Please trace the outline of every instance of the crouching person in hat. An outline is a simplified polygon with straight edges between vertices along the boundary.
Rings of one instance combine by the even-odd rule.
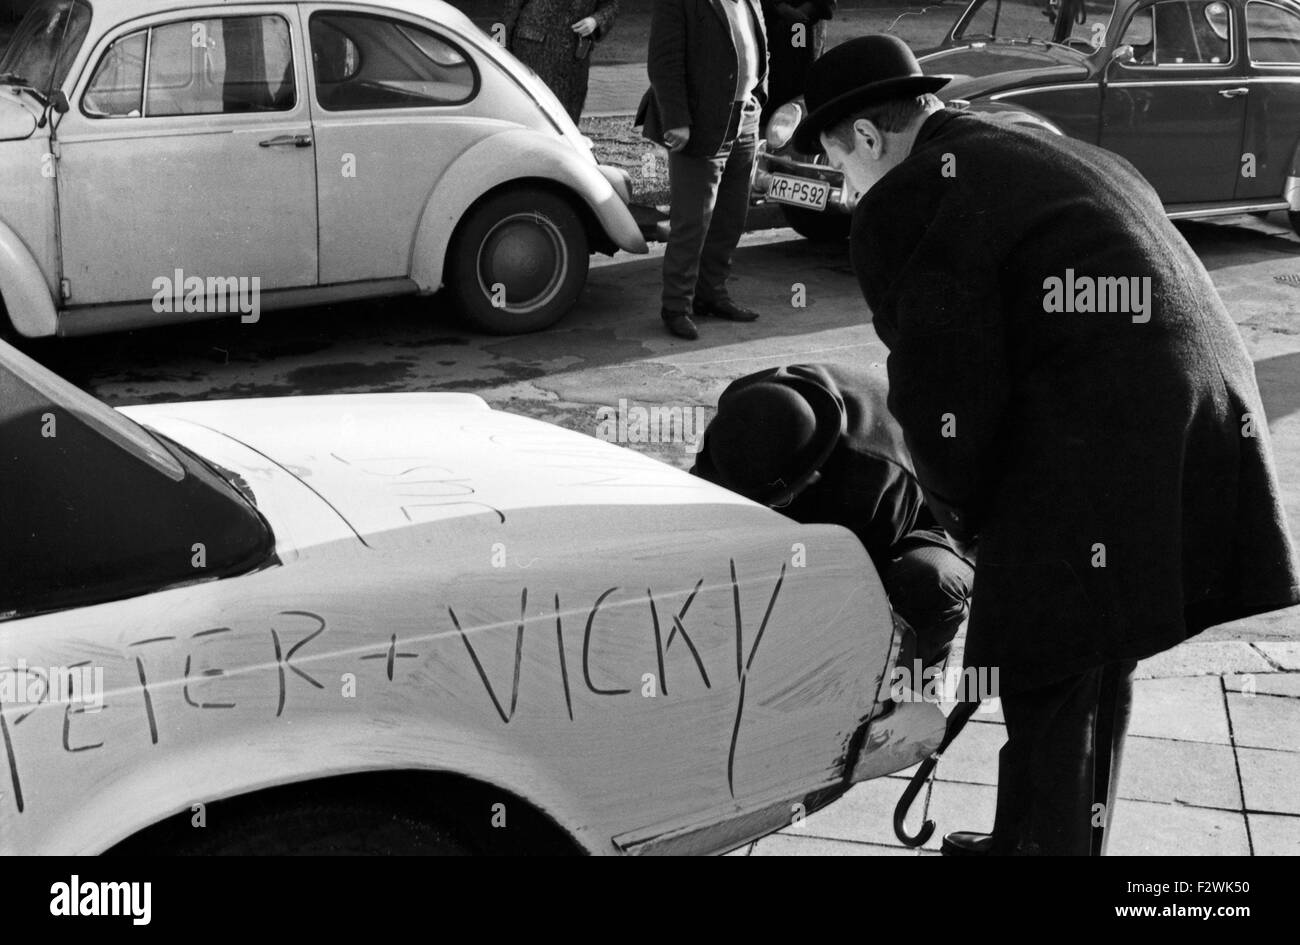
[[[926,509],[899,427],[887,410],[884,372],[838,365],[813,364],[765,370],[736,380],[721,394],[716,415],[707,428],[692,473],[778,510],[799,522],[839,524],[852,530],[867,550],[894,609],[911,628],[897,663],[910,671],[918,659],[924,668],[942,663],[967,612],[973,574],[972,562],[960,554]],[[920,691],[920,678],[912,683]]]
[[[851,259],[877,332],[888,348],[889,407],[901,426],[929,507],[953,538],[980,542],[965,654],[968,667],[998,669],[1008,739],[1001,755],[993,834],[950,833],[943,848],[948,854],[1100,854],[1113,808],[1136,661],[1177,645],[1206,627],[1300,602],[1300,578],[1280,498],[1268,430],[1250,356],[1201,262],[1166,217],[1158,196],[1126,160],[1086,143],[945,108],[933,95],[945,80],[923,76],[907,47],[891,36],[871,36],[843,43],[812,65],[805,92],[809,113],[794,135],[799,151],[822,151],[860,195],[851,228]]]

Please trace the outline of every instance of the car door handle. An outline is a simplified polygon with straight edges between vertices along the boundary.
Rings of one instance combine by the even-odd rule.
[[[1219,95],[1226,98],[1234,98],[1246,95],[1250,92],[1247,87],[1235,87],[1237,88],[1223,89],[1218,92]]]
[[[312,140],[309,135],[301,134],[297,135],[282,135],[271,139],[260,141],[259,146],[263,148],[278,147],[286,147],[290,146],[300,148],[312,147]]]

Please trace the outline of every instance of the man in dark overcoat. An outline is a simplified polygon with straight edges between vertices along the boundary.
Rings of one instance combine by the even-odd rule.
[[[1157,194],[1125,159],[1086,143],[945,108],[933,94],[945,80],[922,76],[911,51],[893,37],[872,35],[835,47],[811,67],[806,94],[810,114],[796,131],[796,143],[825,152],[862,196],[853,214],[851,260],[888,356],[889,406],[901,425],[930,508],[954,539],[980,542],[966,650],[967,666],[999,669],[1008,740],[1000,757],[998,804],[992,836],[964,833],[946,837],[946,853],[1100,854],[1113,805],[1135,661],[1175,646],[1209,626],[1300,602],[1300,577],[1280,498],[1267,425],[1250,355],[1199,259],[1167,218]]]
[[[692,473],[775,509],[800,523],[835,523],[851,530],[867,550],[896,614],[902,617],[907,626],[898,665],[913,673],[915,659],[925,668],[942,663],[968,610],[973,568],[929,513],[905,447],[903,433],[886,406],[887,384],[883,367],[834,364],[798,364],[756,372],[731,382],[720,397],[716,414],[706,430]],[[915,690],[922,691],[920,675],[911,680]]]

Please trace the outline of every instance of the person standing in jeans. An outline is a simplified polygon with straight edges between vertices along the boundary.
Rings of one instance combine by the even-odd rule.
[[[733,253],[744,230],[761,108],[766,99],[767,43],[758,0],[657,0],[653,8],[647,67],[651,85],[636,118],[646,137],[669,148],[670,202],[670,235],[664,258],[662,317],[670,333],[693,341],[699,334],[691,316],[712,316],[733,321],[754,321],[759,314],[730,300],[726,285]]]

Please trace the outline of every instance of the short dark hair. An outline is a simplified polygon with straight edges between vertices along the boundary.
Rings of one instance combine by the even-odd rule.
[[[853,123],[860,119],[870,120],[883,132],[896,133],[905,129],[918,117],[944,104],[934,93],[925,93],[913,98],[892,99],[857,110],[826,129],[825,133],[846,149],[852,149]]]

